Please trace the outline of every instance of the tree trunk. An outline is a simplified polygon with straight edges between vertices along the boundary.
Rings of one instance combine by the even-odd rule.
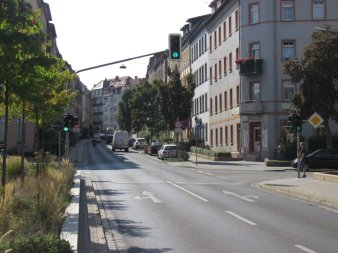
[[[6,80],[5,87],[5,117],[4,134],[4,138],[3,155],[3,159],[2,178],[2,187],[3,191],[5,189],[7,172],[6,162],[7,158],[7,149],[8,123],[8,119],[9,115],[8,110],[9,98],[8,83]]]
[[[24,180],[24,147],[25,141],[24,143],[25,137],[25,100],[23,100],[22,111],[22,120],[21,137],[21,160],[20,175],[21,181],[23,184]]]

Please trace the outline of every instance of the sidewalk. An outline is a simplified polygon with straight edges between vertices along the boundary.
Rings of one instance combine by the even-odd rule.
[[[89,178],[84,178],[78,171],[74,179],[74,185],[71,191],[73,197],[71,203],[65,212],[67,216],[63,225],[60,237],[68,241],[75,252],[82,253],[99,253],[118,252],[115,241],[112,235],[106,232],[109,230],[107,222],[107,218],[102,203],[100,193],[95,183]],[[254,186],[262,189],[293,198],[330,209],[338,212],[338,175],[329,175],[322,173],[312,173],[313,177],[303,178],[296,178],[280,179],[261,182]],[[191,156],[189,160],[184,162],[173,162],[166,160],[167,164],[180,167],[187,167],[199,169],[205,169],[253,171],[278,171],[292,169],[289,167],[267,167],[264,162],[246,161],[210,161],[198,157],[196,162],[196,157]],[[73,147],[70,151],[70,159],[76,168],[86,164],[87,145],[91,140],[80,140],[76,148]]]

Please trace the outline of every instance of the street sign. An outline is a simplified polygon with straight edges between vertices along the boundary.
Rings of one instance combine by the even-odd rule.
[[[182,127],[182,123],[179,121],[175,121],[174,124],[175,128],[181,128]]]
[[[320,116],[320,115],[315,112],[308,120],[311,125],[315,128],[319,127],[323,122],[324,121]]]
[[[175,128],[175,132],[177,133],[181,133],[182,132],[182,128]]]

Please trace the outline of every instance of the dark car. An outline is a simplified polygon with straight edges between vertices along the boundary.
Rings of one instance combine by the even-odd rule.
[[[307,155],[306,156],[306,163],[310,169],[315,168],[334,169],[338,169],[338,149],[319,149]],[[297,168],[298,164],[298,160],[296,157],[295,159],[291,161],[291,165],[293,168]]]
[[[158,151],[161,147],[163,144],[160,142],[153,142],[149,145],[148,150],[148,155],[152,156],[152,155],[156,154],[157,156]]]
[[[129,144],[129,148],[130,146],[131,148],[136,140],[135,138],[129,138],[129,142],[128,140]]]

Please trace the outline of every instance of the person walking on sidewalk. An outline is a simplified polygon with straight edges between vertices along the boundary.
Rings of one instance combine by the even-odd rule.
[[[306,155],[305,149],[304,142],[300,142],[299,153],[300,160],[299,158],[300,164],[300,168],[303,172],[303,178],[306,178],[306,165],[305,161],[306,157],[305,155]]]

